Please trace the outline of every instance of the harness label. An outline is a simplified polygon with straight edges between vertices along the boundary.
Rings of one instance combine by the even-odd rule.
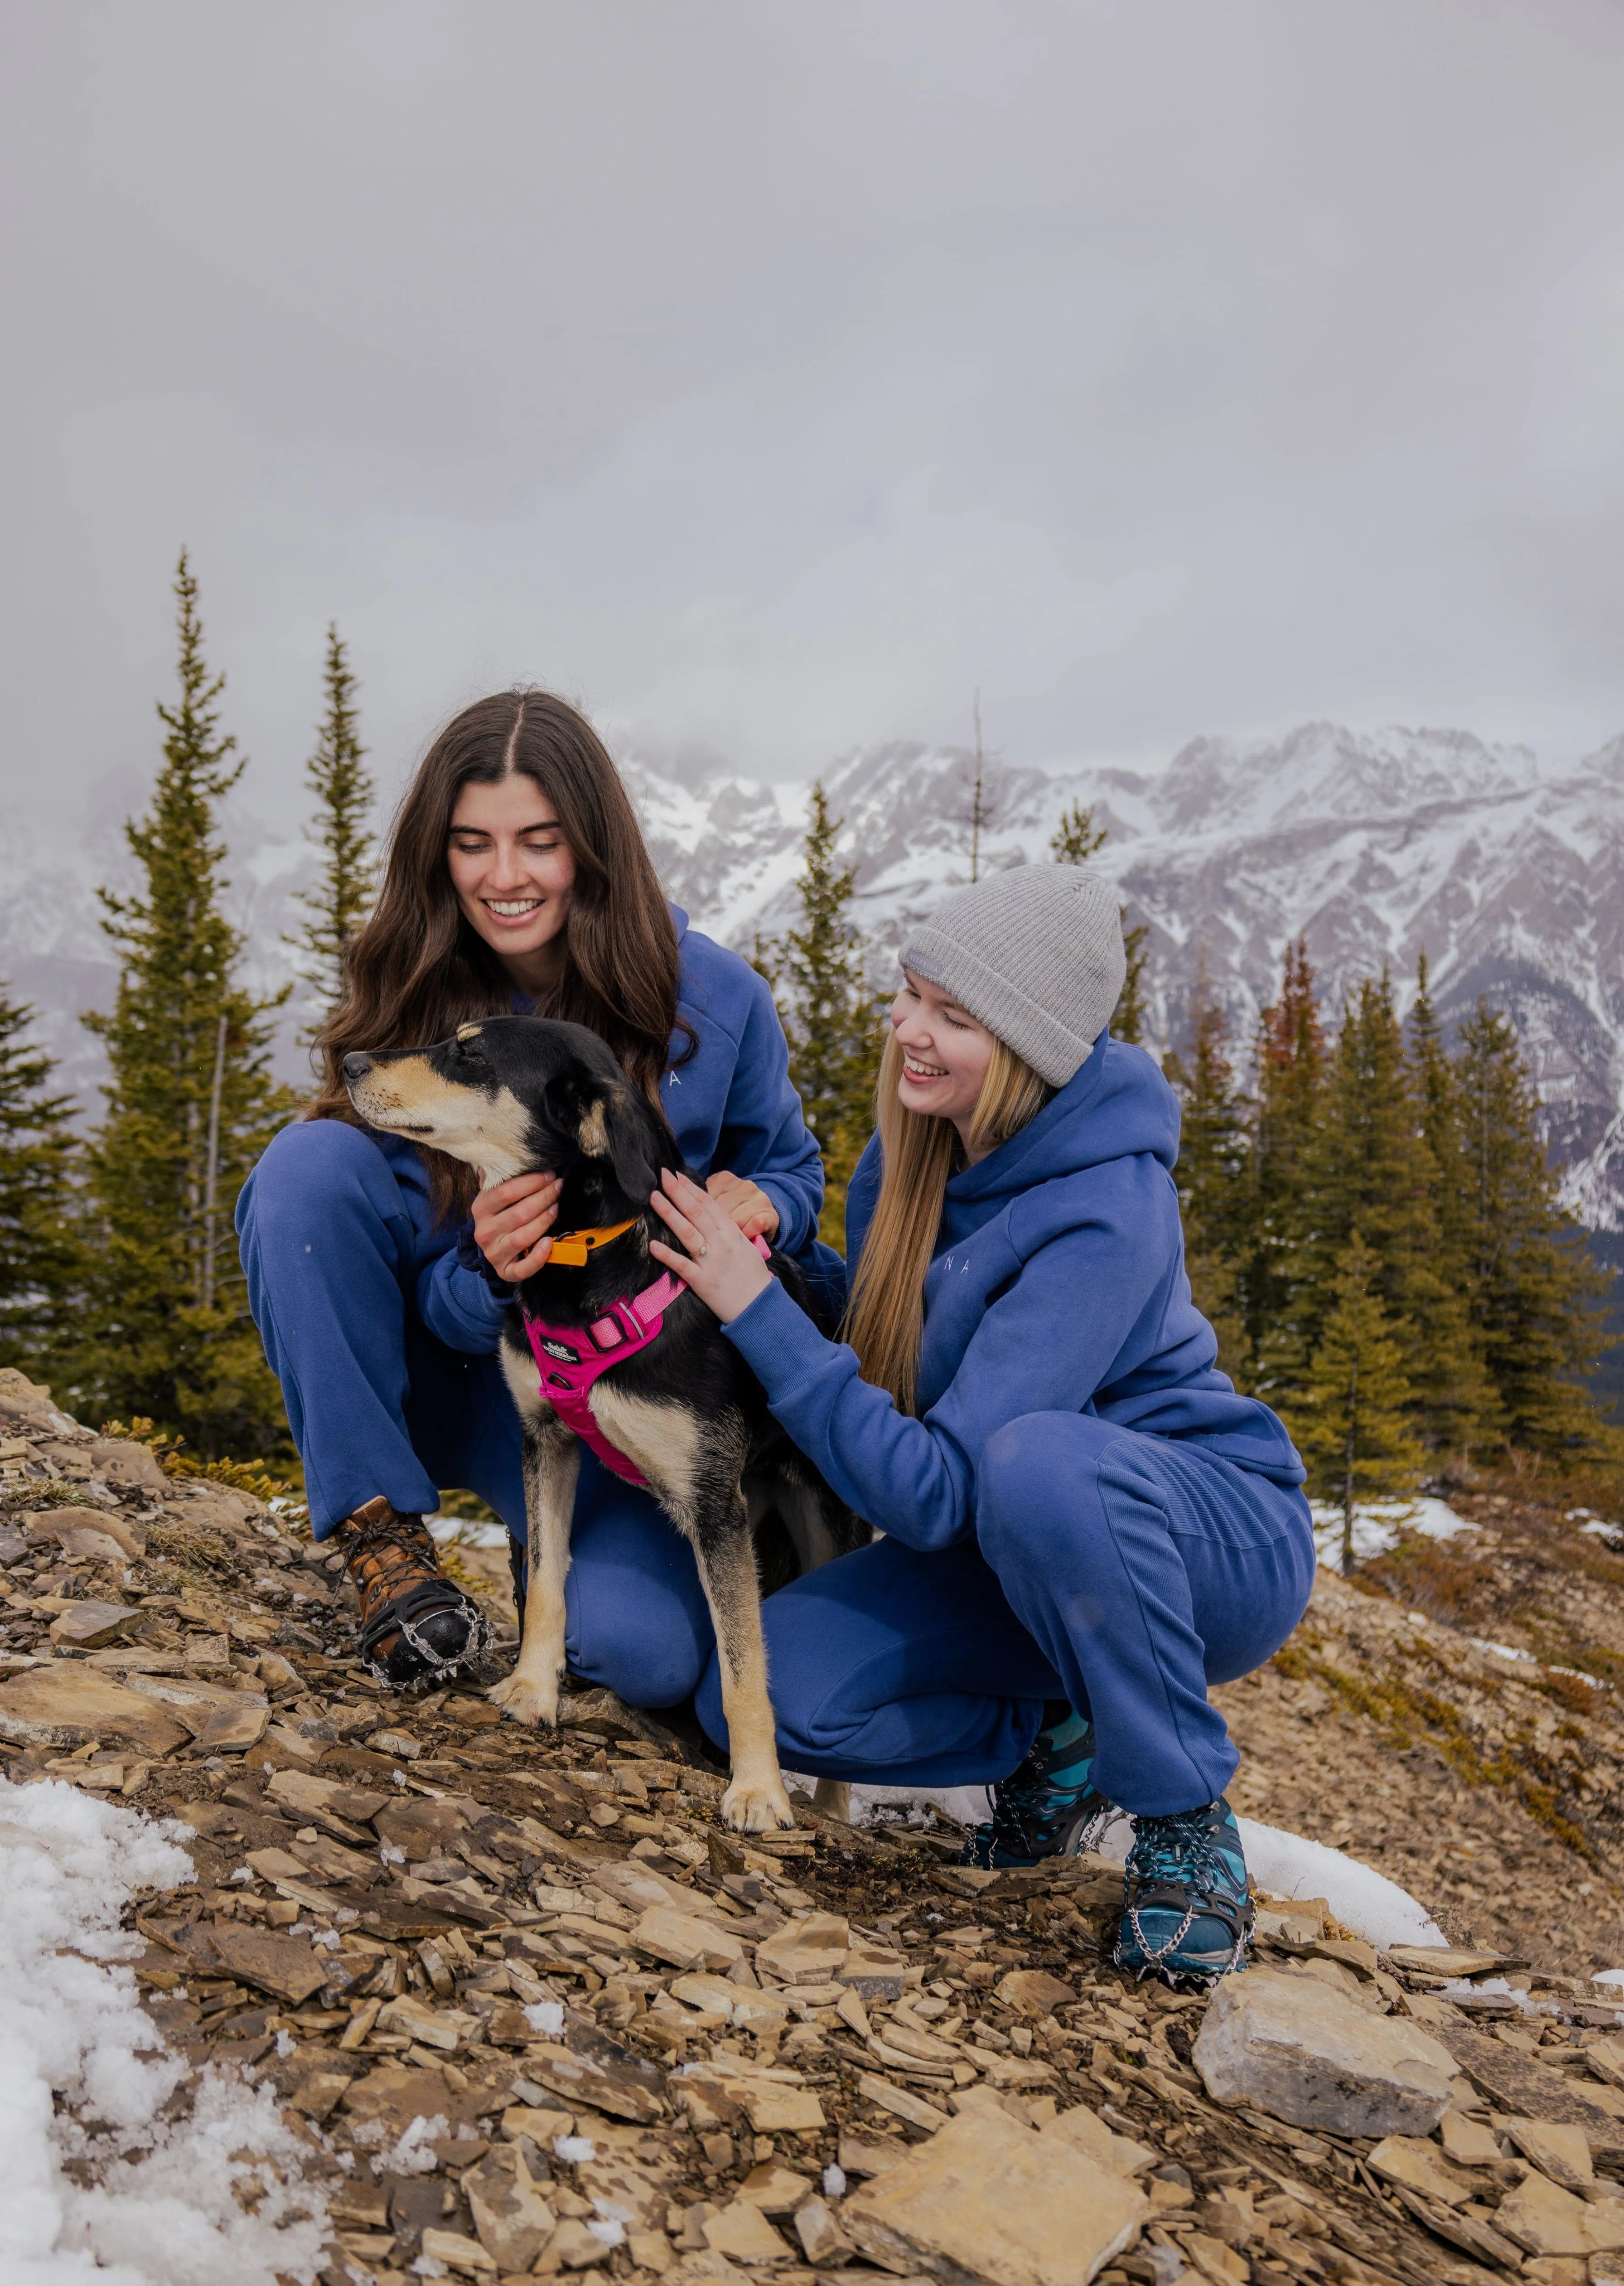
[[[549,1356],[564,1363],[576,1364],[580,1362],[580,1352],[565,1344],[549,1336],[538,1336],[539,1346]]]

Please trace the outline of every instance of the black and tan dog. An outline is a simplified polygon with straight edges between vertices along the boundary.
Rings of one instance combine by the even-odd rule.
[[[520,1287],[501,1333],[501,1361],[523,1423],[529,1561],[523,1640],[516,1670],[489,1694],[519,1721],[551,1726],[565,1659],[564,1586],[580,1446],[546,1399],[524,1320],[581,1329],[595,1325],[661,1275],[648,1241],[668,1236],[648,1204],[663,1169],[682,1166],[672,1131],[594,1033],[572,1024],[514,1015],[465,1024],[453,1039],[427,1050],[346,1057],[343,1072],[355,1108],[373,1127],[413,1138],[479,1170],[486,1184],[543,1169],[562,1178],[556,1232],[625,1228],[571,1267],[550,1263]],[[641,1470],[656,1499],[693,1546],[715,1630],[734,1775],[721,1808],[732,1826],[761,1832],[793,1823],[776,1754],[759,1596],[871,1537],[770,1417],[761,1386],[703,1304],[684,1290],[667,1307],[658,1336],[594,1380],[588,1399],[598,1433]],[[804,1281],[789,1258],[774,1253],[769,1266],[801,1305],[816,1314]]]

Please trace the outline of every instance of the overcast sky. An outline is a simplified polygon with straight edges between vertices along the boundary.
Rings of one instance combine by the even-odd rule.
[[[12,792],[72,820],[109,774],[149,769],[173,658],[168,585],[178,545],[191,547],[230,721],[252,756],[252,806],[280,824],[296,817],[327,619],[350,638],[379,776],[391,790],[437,722],[485,689],[532,679],[575,695],[625,745],[709,748],[764,775],[802,774],[856,741],[964,737],[978,685],[989,741],[1013,760],[1160,761],[1195,733],[1269,734],[1306,717],[1457,724],[1569,754],[1624,728],[1624,7],[1612,0],[21,0],[0,26],[5,682]]]

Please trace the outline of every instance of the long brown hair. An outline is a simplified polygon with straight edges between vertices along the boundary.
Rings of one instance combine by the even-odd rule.
[[[316,1037],[323,1078],[308,1115],[359,1123],[341,1076],[346,1052],[426,1046],[448,1037],[463,1021],[511,1011],[514,987],[501,960],[462,916],[446,865],[450,822],[462,786],[524,774],[551,803],[575,864],[562,982],[539,1013],[587,1026],[606,1042],[634,1084],[657,1103],[674,1033],[686,1034],[690,1055],[697,1037],[677,1012],[678,936],[631,804],[610,755],[586,718],[558,697],[534,690],[517,690],[488,697],[462,710],[440,733],[422,762],[394,819],[376,909],[347,950],[344,997]],[[438,1217],[466,1212],[479,1179],[474,1171],[434,1152],[424,1151]]]
[[[900,1411],[914,1411],[924,1310],[924,1283],[940,1230],[945,1190],[959,1153],[959,1139],[952,1122],[905,1108],[897,1093],[903,1053],[893,1031],[885,1043],[876,1091],[875,1116],[882,1157],[881,1189],[856,1268],[843,1333],[858,1355],[863,1380],[888,1390]],[[1007,1045],[995,1037],[992,1055],[969,1129],[971,1148],[987,1152],[1016,1135],[1056,1092]]]

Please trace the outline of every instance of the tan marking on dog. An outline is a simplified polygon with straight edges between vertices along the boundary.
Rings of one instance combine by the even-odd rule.
[[[529,1171],[531,1116],[518,1099],[505,1088],[494,1095],[445,1078],[423,1055],[412,1055],[378,1065],[350,1090],[352,1101],[368,1123],[387,1131],[410,1131],[415,1139],[481,1171],[488,1185]]]
[[[457,1028],[455,1037],[460,1043],[480,1037],[483,1029],[482,1024],[471,1022]]]
[[[570,1541],[580,1450],[579,1439],[560,1423],[532,1386],[530,1393],[524,1455],[529,1560],[524,1635],[515,1670],[486,1693],[507,1714],[528,1725],[552,1728],[556,1721],[559,1686],[565,1663],[565,1585],[571,1556]],[[517,1396],[516,1363],[503,1352],[504,1373]]]
[[[695,1549],[716,1636],[724,1714],[728,1726],[732,1780],[720,1804],[724,1820],[737,1830],[767,1832],[795,1823],[777,1756],[775,1722],[769,1694],[754,1549],[741,1497],[737,1531],[706,1552]]]
[[[685,1407],[625,1395],[605,1377],[594,1385],[588,1399],[593,1415],[608,1440],[640,1468],[665,1505],[680,1516],[690,1510],[693,1503],[702,1425],[692,1412]]]
[[[578,1141],[582,1151],[591,1156],[608,1156],[610,1150],[604,1102],[601,1098],[591,1105],[580,1122],[578,1131]]]

